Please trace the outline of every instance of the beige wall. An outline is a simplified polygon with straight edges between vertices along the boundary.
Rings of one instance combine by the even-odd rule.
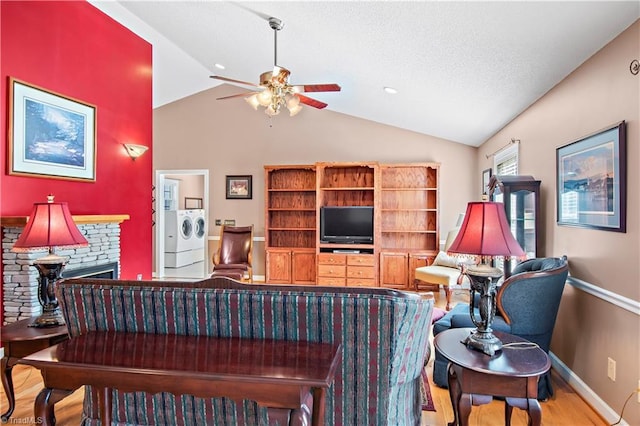
[[[480,170],[492,166],[491,160],[484,155],[493,153],[512,138],[520,139],[520,174],[529,174],[542,181],[541,205],[543,214],[544,254],[548,256],[568,255],[571,275],[578,280],[631,300],[632,312],[572,286],[566,288],[551,348],[552,352],[609,405],[619,412],[626,397],[638,387],[640,376],[640,322],[636,306],[640,298],[640,231],[639,227],[640,153],[639,143],[640,125],[640,77],[629,72],[630,62],[640,57],[640,22],[637,22],[584,64],[487,142],[479,148],[477,155]],[[622,120],[627,122],[628,165],[627,210],[627,233],[622,233],[557,226],[556,221],[556,182],[555,157],[557,148]],[[640,425],[640,405],[634,396],[625,409],[625,419],[632,425]],[[617,380],[613,382],[607,378],[607,357],[617,361]]]
[[[179,181],[178,200],[178,209],[185,209],[185,197],[194,198],[204,198],[204,180],[202,176],[198,175],[167,175],[164,177]]]
[[[441,163],[440,182],[441,208],[440,222],[443,233],[453,227],[458,214],[464,212],[469,199],[479,200],[480,176],[476,167],[476,148],[400,129],[326,110],[317,110],[307,107],[294,118],[284,113],[270,120],[263,112],[253,110],[242,98],[217,102],[217,97],[243,92],[240,88],[224,85],[191,96],[154,110],[154,169],[210,169],[209,235],[219,235],[219,228],[214,225],[214,219],[235,219],[237,225],[254,223],[256,236],[264,236],[264,165],[293,164],[311,164],[321,161],[374,161],[394,163],[427,161]],[[249,200],[225,200],[225,175],[249,175],[253,175],[253,198]],[[256,267],[256,274],[264,275],[264,257],[257,253],[256,257],[263,260]],[[330,96],[350,96],[347,91]]]

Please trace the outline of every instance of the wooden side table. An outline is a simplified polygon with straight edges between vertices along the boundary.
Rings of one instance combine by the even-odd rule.
[[[504,397],[506,402],[505,413],[505,424],[510,425],[511,415],[513,406],[526,410],[529,416],[529,425],[536,426],[541,424],[541,408],[537,398],[537,385],[539,377],[548,371],[551,365],[549,357],[543,350],[526,340],[514,335],[494,331],[495,335],[503,342],[504,348],[492,357],[477,350],[467,348],[462,342],[474,329],[468,328],[449,329],[438,334],[434,340],[435,347],[450,361],[448,382],[450,396],[454,413],[454,420],[449,426],[467,426],[472,406],[485,404],[491,402],[494,396]],[[510,346],[510,343],[521,344]]]
[[[21,358],[64,341],[68,338],[67,329],[66,325],[53,327],[39,328],[29,326],[36,318],[29,318],[12,323],[1,327],[0,332],[0,338],[3,344],[5,356],[0,360],[0,376],[4,390],[8,400],[8,410],[1,417],[2,422],[7,423],[15,408],[15,397],[12,378],[12,368]]]

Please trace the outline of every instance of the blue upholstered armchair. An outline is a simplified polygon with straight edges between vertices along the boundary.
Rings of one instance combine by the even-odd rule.
[[[497,310],[492,329],[516,335],[538,344],[544,351],[548,353],[552,335],[560,302],[568,272],[568,265],[566,257],[561,258],[540,258],[527,260],[517,265],[511,276],[502,283],[497,292]],[[450,328],[474,327],[470,317],[468,304],[458,304],[442,318],[433,325],[434,336],[441,332]],[[436,350],[433,377],[436,384],[442,387],[447,387],[447,372],[448,360]],[[553,393],[549,372],[541,377],[538,386],[538,399],[545,400]],[[477,307],[474,314],[479,318],[479,313]]]

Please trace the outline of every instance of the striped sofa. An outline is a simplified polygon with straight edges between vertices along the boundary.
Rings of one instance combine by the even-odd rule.
[[[428,342],[433,301],[414,294],[382,289],[243,284],[224,277],[216,277],[197,282],[100,280],[96,279],[70,279],[62,281],[57,288],[58,297],[72,337],[91,331],[109,330],[134,332],[311,341],[343,344],[342,361],[326,399],[326,425],[419,425],[421,412],[420,383]],[[226,398],[203,399],[187,395],[126,393],[113,390],[113,425],[268,425],[267,410],[246,399],[241,406]],[[83,425],[100,425],[100,420],[93,390],[87,386],[83,406]]]

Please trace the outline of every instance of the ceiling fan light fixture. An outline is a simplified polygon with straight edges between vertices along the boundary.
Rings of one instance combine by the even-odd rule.
[[[269,106],[272,102],[273,95],[270,89],[266,89],[261,92],[257,94],[257,101],[261,106],[265,107]]]
[[[295,105],[297,106],[290,107],[288,108],[290,113],[291,118],[292,117],[296,115],[303,109],[301,105]]]
[[[254,94],[244,99],[254,108],[252,109],[257,110],[260,104],[258,100],[258,94]]]
[[[258,106],[265,107],[265,113],[271,117],[277,115],[285,108],[289,109],[290,117],[298,114],[304,105],[319,109],[325,108],[327,104],[299,93],[314,92],[333,92],[340,91],[341,87],[337,84],[317,84],[293,85],[289,83],[290,70],[278,65],[277,56],[277,32],[283,28],[282,20],[272,17],[269,20],[269,25],[274,31],[274,69],[262,73],[258,85],[248,82],[215,75],[209,77],[227,82],[251,86],[255,92],[243,93],[216,98],[222,100],[242,97],[257,111]]]
[[[299,96],[295,95],[291,95],[289,96],[288,96],[286,104],[287,108],[290,110],[293,108],[298,107],[300,103],[300,99]]]
[[[279,105],[270,104],[265,110],[265,114],[266,114],[271,117],[278,115],[280,111]]]

